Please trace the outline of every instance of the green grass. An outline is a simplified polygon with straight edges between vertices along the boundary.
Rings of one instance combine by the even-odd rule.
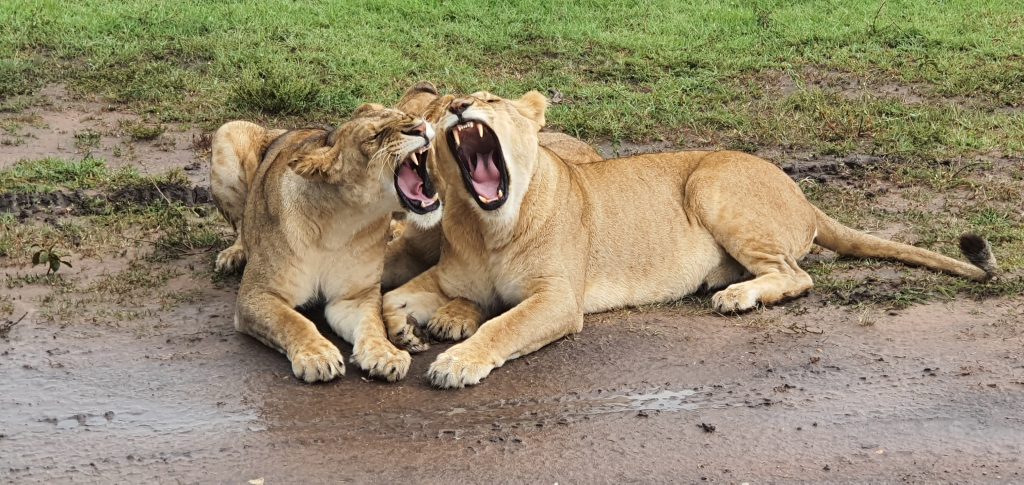
[[[56,158],[48,158],[42,160],[22,161],[0,171],[0,194],[13,193],[44,193],[61,190],[105,189],[114,190],[130,186],[139,186],[147,184],[151,181],[165,181],[164,178],[144,177],[131,167],[114,170],[108,169],[105,161],[90,157],[79,161],[74,161]]]
[[[449,91],[468,92],[486,88],[510,97],[530,89],[559,90],[566,101],[550,111],[553,126],[588,139],[666,140],[744,148],[772,144],[841,154],[856,150],[918,158],[998,150],[1018,154],[1024,151],[1024,117],[1019,110],[995,110],[1024,104],[1024,9],[1014,1],[751,1],[545,2],[533,0],[498,5],[480,0],[439,2],[393,1],[307,3],[278,0],[248,4],[208,1],[185,2],[9,0],[0,6],[0,98],[32,93],[45,83],[60,82],[82,95],[100,95],[166,122],[187,121],[212,125],[231,117],[294,117],[309,121],[339,120],[361,102],[394,102],[403,89],[419,79],[430,79]],[[892,86],[911,91],[918,100],[908,100],[889,93]],[[787,91],[782,80],[791,78],[794,88]],[[854,93],[844,87],[851,83],[861,86]]]
[[[125,134],[133,141],[148,141],[156,139],[166,131],[166,127],[161,124],[149,124],[136,121],[126,121],[120,122],[120,127]]]
[[[842,156],[854,154],[879,156],[882,162],[835,181],[802,183],[811,200],[844,223],[870,231],[900,228],[894,237],[957,257],[956,239],[962,232],[975,231],[990,239],[1002,266],[1015,275],[993,284],[979,285],[890,263],[849,261],[810,264],[809,270],[830,301],[898,307],[936,298],[1019,294],[1024,288],[1019,272],[1024,266],[1024,165],[1009,160],[1024,155],[1024,10],[1018,2],[957,0],[773,1],[700,2],[692,0],[545,2],[534,0],[498,4],[477,0],[444,1],[296,2],[280,0],[243,4],[208,0],[191,2],[10,0],[0,3],[0,127],[9,137],[18,137],[25,124],[39,124],[25,110],[47,101],[40,88],[55,83],[66,85],[72,95],[138,114],[145,122],[123,121],[120,133],[133,141],[161,139],[166,128],[195,123],[208,130],[233,117],[287,125],[338,121],[363,102],[392,103],[414,81],[429,79],[445,91],[467,93],[485,89],[511,98],[530,89],[557,91],[565,100],[549,109],[551,127],[591,141],[668,141],[687,146],[712,146],[754,151]],[[209,210],[159,203],[118,208],[99,203],[87,216],[47,222],[0,213],[0,256],[23,262],[33,247],[53,245],[82,257],[116,254],[148,244],[147,262],[213,251],[225,245],[226,225]],[[0,171],[0,194],[83,190],[107,192],[162,183],[187,183],[180,173],[154,178],[129,170],[109,170],[101,160],[87,158],[79,162],[51,159],[19,163]],[[853,275],[865,268],[897,271],[899,280],[874,293],[857,293],[871,282]],[[75,132],[75,144],[84,154],[101,144],[98,131]],[[2,144],[26,143],[22,138],[3,138]]]
[[[16,261],[27,261],[33,248],[55,247],[62,254],[74,253],[78,256],[100,257],[147,245],[152,247],[148,257],[153,260],[165,260],[191,254],[211,252],[226,245],[224,239],[226,229],[216,212],[207,207],[189,207],[177,202],[156,198],[147,203],[140,203],[129,198],[123,200],[103,198],[112,194],[154,190],[158,187],[182,186],[191,188],[191,182],[178,170],[155,176],[143,175],[131,168],[109,169],[103,160],[88,158],[78,162],[51,158],[37,161],[23,161],[0,171],[0,194],[41,194],[59,191],[88,190],[97,193],[96,197],[85,196],[80,209],[85,215],[48,222],[32,218],[20,222],[12,213],[0,214],[0,257],[7,256]]]

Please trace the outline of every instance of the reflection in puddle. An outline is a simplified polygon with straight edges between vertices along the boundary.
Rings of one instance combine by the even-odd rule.
[[[723,403],[709,401],[710,395],[699,394],[701,389],[668,390],[664,389],[652,389],[650,390],[633,390],[609,394],[572,394],[546,399],[521,399],[501,400],[471,408],[457,407],[435,413],[448,417],[456,416],[461,424],[468,425],[504,421],[517,421],[532,422],[550,420],[560,422],[577,417],[620,413],[693,411],[705,407],[721,407]],[[423,422],[429,422],[430,418],[425,417]]]
[[[698,392],[690,389],[677,391],[661,390],[649,392],[639,392],[607,397],[596,400],[590,414],[601,414],[611,412],[642,411],[691,411],[699,408],[699,403],[688,400]]]

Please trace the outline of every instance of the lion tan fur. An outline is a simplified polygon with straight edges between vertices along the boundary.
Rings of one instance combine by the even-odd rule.
[[[582,330],[584,313],[676,299],[703,289],[715,290],[711,304],[720,312],[742,311],[800,295],[812,287],[812,279],[797,263],[816,243],[846,255],[891,258],[980,281],[990,278],[995,267],[987,242],[967,235],[962,246],[975,265],[915,247],[885,240],[844,227],[808,202],[797,185],[774,164],[740,152],[688,151],[646,155],[575,165],[540,147],[539,133],[545,122],[546,98],[534,91],[511,101],[482,92],[457,101],[467,107],[460,117],[448,112],[438,123],[439,139],[457,124],[473,120],[485,123],[498,138],[508,173],[508,197],[498,209],[486,210],[475,202],[465,184],[449,183],[444,196],[442,255],[438,264],[383,297],[383,314],[388,328],[421,323],[438,338],[467,338],[438,356],[428,372],[433,384],[444,389],[475,384],[510,359],[526,355],[559,338]],[[446,143],[436,143],[436,169],[445,180],[459,181],[458,161]]]
[[[353,344],[352,361],[372,376],[390,380],[402,379],[408,369],[411,356],[388,341],[380,314],[380,280],[391,213],[400,208],[392,181],[395,163],[429,143],[429,137],[408,134],[409,130],[426,129],[422,119],[376,105],[364,105],[346,122],[334,129],[268,130],[248,122],[230,122],[221,127],[214,138],[212,184],[218,208],[239,232],[238,241],[217,259],[221,270],[245,263],[235,313],[235,328],[286,354],[296,377],[309,382],[330,380],[344,372],[342,353],[318,331],[314,323],[293,308],[323,298],[327,323],[340,337]]]

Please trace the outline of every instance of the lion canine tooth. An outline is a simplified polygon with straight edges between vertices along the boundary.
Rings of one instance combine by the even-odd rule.
[[[477,129],[480,138],[483,138],[483,127],[482,123],[478,123],[476,124],[478,131]]]
[[[454,130],[453,133],[455,143],[457,147],[461,145],[461,141],[459,135],[459,130]]]
[[[495,198],[499,199],[503,197],[503,192],[500,188],[497,193],[497,197]]]
[[[420,162],[419,162],[416,152],[412,153],[410,158],[411,158],[412,161],[414,166],[418,166]]]
[[[435,194],[432,198],[426,201],[419,201],[421,207],[427,207],[434,204],[438,199],[438,194]]]
[[[482,195],[478,194],[478,199],[483,203],[488,203],[489,201],[487,198]]]

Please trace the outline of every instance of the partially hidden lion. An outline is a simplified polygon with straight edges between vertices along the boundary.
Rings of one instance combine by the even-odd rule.
[[[386,291],[398,287],[437,263],[440,256],[441,242],[441,229],[439,225],[442,211],[439,205],[435,210],[426,213],[420,208],[407,209],[407,213],[394,223],[394,239],[388,243],[382,286]],[[429,81],[421,81],[409,88],[395,107],[407,113],[424,116],[429,122],[437,122],[445,115],[449,103],[454,97],[450,95],[439,95],[437,88]],[[603,160],[602,156],[587,143],[565,134],[556,132],[541,132],[537,135],[539,145],[567,163],[577,164]],[[435,157],[431,156],[428,165],[438,192],[443,195],[446,182],[434,165]]]
[[[730,151],[689,151],[635,156],[579,165],[569,164],[539,146],[538,133],[545,122],[546,98],[536,91],[511,100],[480,92],[451,101],[438,126],[446,142],[436,143],[438,176],[451,181],[444,194],[442,255],[437,265],[383,297],[383,314],[388,326],[429,322],[426,328],[437,337],[469,337],[438,356],[427,373],[434,386],[451,389],[476,384],[504,362],[530,353],[563,336],[581,331],[584,313],[676,299],[702,289],[715,290],[711,303],[718,312],[735,312],[801,295],[813,286],[810,276],[797,265],[814,243],[848,256],[894,259],[978,281],[988,281],[998,269],[988,243],[976,235],[963,235],[959,244],[969,263],[905,244],[884,240],[843,226],[809,203],[796,183],[770,162],[747,154]]]
[[[425,156],[434,136],[433,128],[421,118],[369,103],[357,109],[349,120],[332,129],[270,130],[246,121],[232,121],[219,128],[213,138],[211,185],[217,207],[238,232],[237,241],[218,256],[217,266],[220,271],[244,266],[234,318],[236,329],[287,355],[295,376],[307,382],[328,381],[345,372],[342,354],[336,346],[319,333],[314,323],[295,310],[297,306],[321,299],[325,304],[325,317],[332,330],[353,345],[352,361],[372,376],[394,381],[406,375],[411,356],[389,342],[380,314],[380,281],[391,213],[406,204],[440,205],[426,172]]]

